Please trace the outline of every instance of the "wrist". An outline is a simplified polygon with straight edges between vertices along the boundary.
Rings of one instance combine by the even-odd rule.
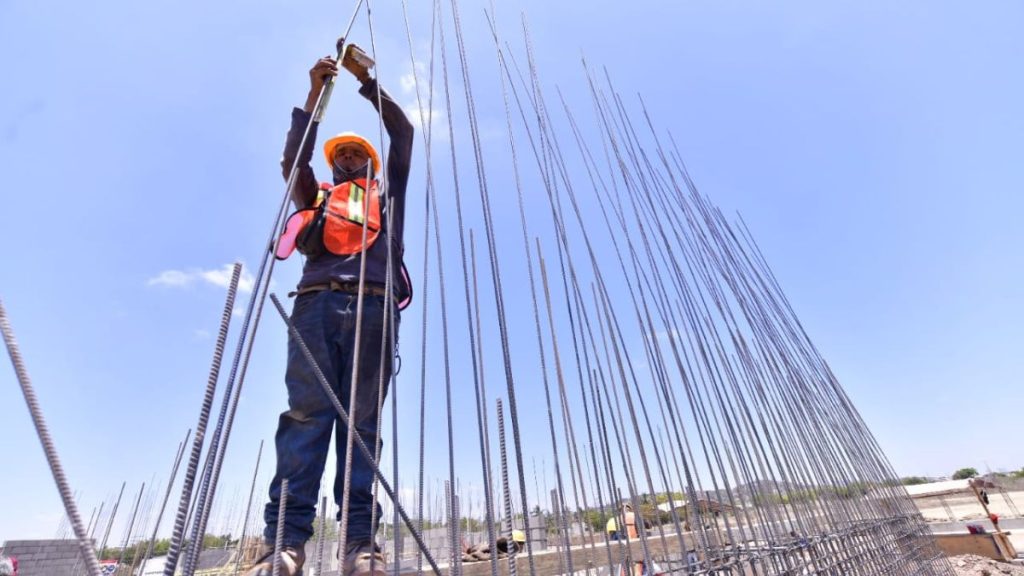
[[[305,104],[303,108],[307,113],[312,113],[315,106],[321,90],[314,87],[311,87],[306,100]]]

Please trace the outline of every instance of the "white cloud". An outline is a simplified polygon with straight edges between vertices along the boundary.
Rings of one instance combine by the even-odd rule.
[[[229,286],[233,271],[233,264],[225,264],[222,268],[207,270],[198,269],[178,270],[166,270],[161,272],[156,276],[147,280],[147,286],[167,286],[179,288],[187,288],[197,283],[205,283],[225,289]],[[243,268],[238,287],[239,291],[246,293],[251,292],[254,286],[255,280],[251,273]]]
[[[188,273],[176,270],[169,270],[161,272],[157,277],[152,278],[147,281],[147,285],[162,285],[178,287],[183,287],[189,285],[193,279]]]
[[[233,265],[225,264],[221,269],[215,270],[199,271],[201,278],[209,283],[222,288],[228,288],[230,283],[233,272]],[[254,285],[254,277],[244,267],[238,283],[239,291],[246,292],[251,292]]]
[[[436,141],[448,141],[448,127],[446,118],[440,109],[427,110],[421,115],[419,105],[415,104],[405,107],[405,111],[410,120],[414,125],[419,133],[426,133],[429,124],[432,131],[432,139]]]
[[[410,72],[400,77],[400,84],[403,94],[411,94],[415,92],[416,80],[416,76]]]
[[[196,340],[202,341],[209,340],[211,336],[210,331],[203,329],[196,329],[194,332],[194,336]]]
[[[431,104],[435,104],[439,102],[437,95],[429,84],[430,78],[430,71],[426,64],[420,62],[415,64],[415,72],[411,70],[399,78],[400,86],[405,99],[409,103],[404,108],[409,118],[421,133],[425,133],[429,125],[432,125],[433,139],[447,141],[448,126],[444,112],[440,109],[435,107],[431,108]]]

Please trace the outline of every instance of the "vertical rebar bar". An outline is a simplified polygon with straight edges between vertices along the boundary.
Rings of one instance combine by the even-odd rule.
[[[51,437],[40,407],[2,301],[0,301],[0,327],[6,347],[34,425],[65,508],[65,512],[70,520],[82,555],[85,559],[88,571],[94,576],[100,576],[100,567],[84,528],[68,482]]]
[[[281,482],[279,504],[276,527],[276,533],[273,557],[273,576],[280,576],[284,535],[285,520],[285,516],[287,508],[288,490],[288,479],[284,478]]]
[[[255,465],[249,495],[246,506],[246,510],[242,526],[242,532],[239,539],[239,550],[237,555],[233,574],[237,574],[245,551],[245,545],[246,533],[252,508],[252,502],[254,497],[257,478],[261,460],[264,441],[261,440]],[[316,575],[319,576],[319,567]]]
[[[215,394],[221,361],[230,323],[235,297],[242,268],[241,263],[235,263],[221,319],[220,327],[196,430],[184,481],[170,545],[163,573],[164,576],[173,576],[177,565],[186,527],[186,522],[192,500],[192,493],[201,454],[203,449],[208,421]],[[202,534],[198,543],[193,542],[193,547],[201,548]]]

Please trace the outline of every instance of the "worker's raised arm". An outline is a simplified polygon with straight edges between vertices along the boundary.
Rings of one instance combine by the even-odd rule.
[[[289,172],[298,154],[299,160],[296,166],[297,173],[291,193],[294,204],[299,208],[304,208],[312,205],[317,195],[318,185],[310,163],[316,140],[318,124],[314,122],[301,154],[298,149],[307,126],[311,120],[314,107],[326,81],[330,77],[337,75],[337,64],[330,56],[319,59],[310,71],[310,88],[304,107],[293,109],[291,125],[287,137],[281,164],[284,178],[287,182]]]
[[[386,90],[379,87],[376,79],[367,78],[360,89],[360,94],[369,100],[379,112],[390,141],[389,153],[387,160],[387,198],[390,204],[387,209],[391,211],[391,228],[393,237],[401,247],[404,228],[404,220],[405,198],[410,168],[414,136],[414,127],[402,109]]]

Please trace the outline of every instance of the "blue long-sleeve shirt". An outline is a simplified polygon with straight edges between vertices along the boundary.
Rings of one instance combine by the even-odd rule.
[[[381,190],[381,229],[377,239],[368,249],[366,255],[366,283],[384,287],[386,283],[388,222],[390,212],[390,238],[392,242],[392,278],[396,296],[401,300],[409,296],[409,289],[402,277],[401,272],[406,194],[414,135],[414,128],[402,109],[387,92],[381,89],[379,111],[390,141],[386,168],[387,173],[386,188]],[[326,252],[320,256],[306,259],[299,288],[333,281],[355,282],[359,279],[360,254],[341,256]],[[310,163],[316,139],[318,124],[314,122],[305,148],[299,157],[296,179],[292,191],[292,200],[298,209],[312,206],[316,198],[319,186]],[[311,119],[311,114],[296,107],[292,112],[292,124],[287,136],[282,163],[283,174],[286,180],[297,153],[302,136]],[[369,79],[358,91],[378,109],[378,87],[376,79]]]

